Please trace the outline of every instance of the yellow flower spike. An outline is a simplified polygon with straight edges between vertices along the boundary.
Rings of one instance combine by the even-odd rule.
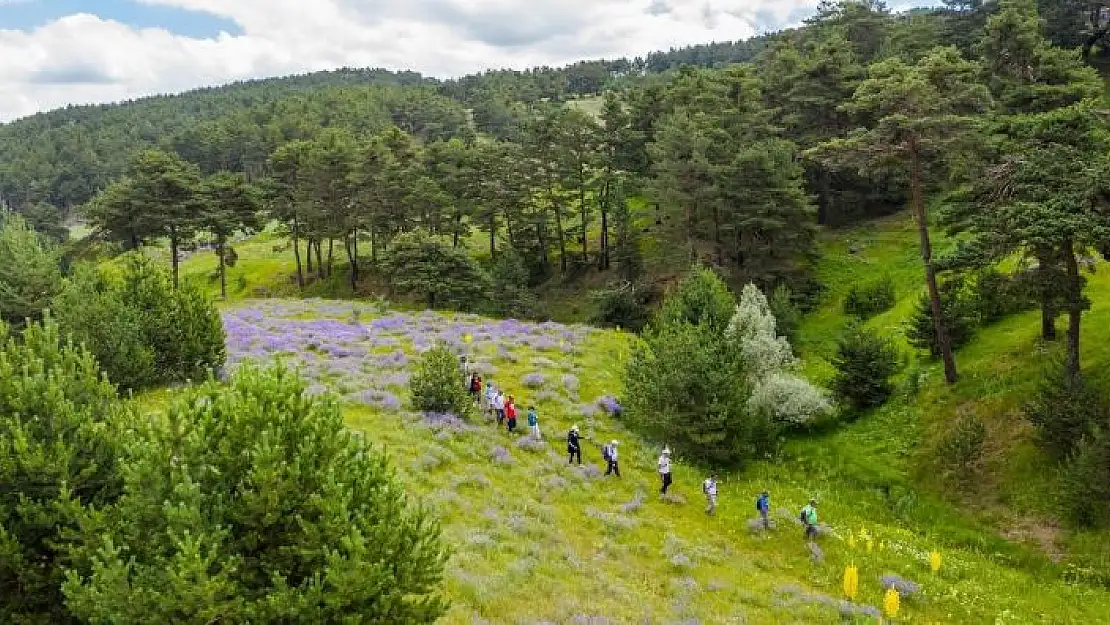
[[[938,573],[941,567],[942,561],[940,554],[936,551],[932,551],[929,556],[929,564],[931,569],[934,574]]]
[[[900,594],[893,588],[889,588],[885,594],[883,602],[884,613],[890,618],[894,618],[897,617],[900,605]]]
[[[469,344],[473,341],[473,338],[471,334],[468,333],[463,335],[462,339],[464,343]]]
[[[844,573],[843,586],[846,598],[850,601],[854,601],[858,592],[858,568],[853,564],[849,564],[845,569]]]

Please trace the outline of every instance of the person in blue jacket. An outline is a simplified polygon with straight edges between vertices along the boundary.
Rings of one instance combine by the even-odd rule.
[[[756,503],[756,508],[760,515],[763,525],[765,529],[770,529],[769,518],[769,494],[767,491],[763,491],[758,497]]]

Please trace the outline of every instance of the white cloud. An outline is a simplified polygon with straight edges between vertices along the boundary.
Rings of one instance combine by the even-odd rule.
[[[242,32],[203,39],[179,36],[161,28],[138,29],[89,14],[70,15],[30,31],[0,30],[0,121],[71,103],[107,102],[250,78],[352,66],[368,66],[415,70],[431,76],[450,77],[490,68],[559,65],[585,58],[632,56],[680,45],[747,38],[769,19],[785,22],[802,9],[815,7],[818,0],[139,0],[144,3],[210,13],[237,22]]]

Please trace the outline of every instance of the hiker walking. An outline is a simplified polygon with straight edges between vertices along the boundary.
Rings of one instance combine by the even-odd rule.
[[[464,355],[460,357],[460,369],[461,375],[463,379],[464,385],[468,383],[470,379],[471,371],[470,363],[468,361],[467,357]]]
[[[542,440],[542,436],[540,430],[538,422],[538,416],[534,406],[529,406],[527,417],[528,424],[530,428],[533,437],[538,440]]]
[[[484,409],[489,412],[492,417],[495,417],[494,404],[494,400],[497,391],[495,386],[490,381],[486,386],[484,397],[485,397],[484,405]]]
[[[500,427],[503,423],[505,418],[505,397],[499,389],[494,397],[493,406],[498,426]]]
[[[671,457],[670,459],[671,449],[664,447],[658,461],[658,471],[661,477],[662,487],[661,494],[665,495],[672,482],[671,471]]]
[[[469,387],[469,391],[473,399],[477,403],[480,401],[482,384],[481,378],[476,374],[472,374],[471,377]]]
[[[756,508],[760,515],[764,529],[770,529],[769,516],[769,493],[766,491],[762,491],[758,497],[756,503]]]
[[[711,474],[703,483],[702,488],[707,500],[706,515],[714,516],[717,504],[717,478],[716,474]]]
[[[618,440],[614,440],[603,447],[602,453],[603,457],[608,463],[607,470],[605,474],[607,476],[613,474],[620,478],[620,475],[618,461],[618,452],[617,448],[618,444]]]
[[[512,434],[515,430],[517,422],[517,412],[515,404],[515,400],[513,396],[509,396],[507,401],[505,403],[504,413],[507,420],[507,431]]]
[[[817,507],[818,503],[816,499],[810,499],[808,504],[801,510],[800,518],[805,528],[805,538],[808,540],[815,538],[818,532],[817,527],[818,520]]]
[[[576,458],[577,460],[577,464],[581,465],[582,461],[581,457],[580,440],[578,426],[574,425],[568,433],[567,438],[567,448],[569,456],[568,464],[572,464]]]

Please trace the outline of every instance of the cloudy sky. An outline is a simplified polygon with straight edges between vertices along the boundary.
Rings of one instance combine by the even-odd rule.
[[[558,65],[586,58],[630,56],[693,43],[740,39],[795,23],[812,13],[819,0],[0,0],[0,122],[68,104],[110,102],[144,95],[174,92],[246,78],[272,76],[348,66],[365,66],[415,70],[431,76],[452,77],[488,68]],[[930,0],[890,2],[895,7],[926,3]]]

